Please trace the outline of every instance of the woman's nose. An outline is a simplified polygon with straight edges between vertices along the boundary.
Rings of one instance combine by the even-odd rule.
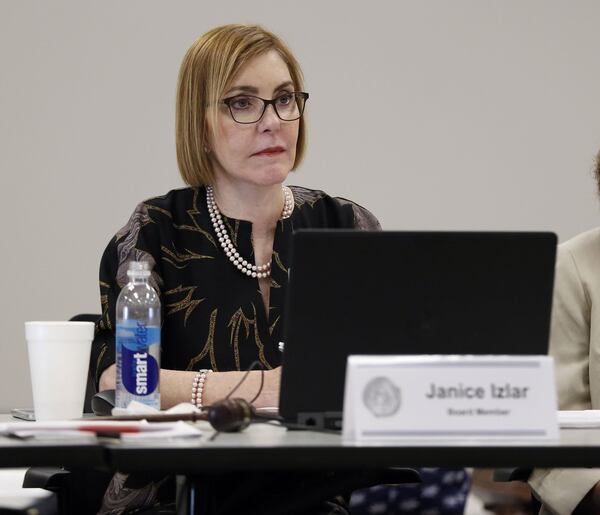
[[[259,122],[259,127],[263,130],[272,130],[280,127],[281,121],[276,112],[274,105],[271,104],[267,106],[263,115]]]

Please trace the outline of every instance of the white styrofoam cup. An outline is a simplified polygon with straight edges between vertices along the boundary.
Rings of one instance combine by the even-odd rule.
[[[33,321],[24,323],[28,350],[35,416],[37,421],[73,419],[82,417],[92,340],[94,335],[94,322],[53,322]]]

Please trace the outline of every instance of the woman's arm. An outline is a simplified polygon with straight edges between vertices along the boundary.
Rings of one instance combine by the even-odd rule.
[[[574,254],[573,242],[560,245],[557,257],[550,343],[550,354],[554,356],[559,405],[560,409],[591,409],[592,405],[592,397],[588,380],[590,373],[590,338],[591,290],[587,287],[590,278],[596,276],[596,268],[588,270],[582,266],[589,251],[593,248],[586,245],[582,248],[579,243]],[[591,513],[599,513],[592,508],[598,500],[598,480],[600,480],[600,469],[535,469],[528,482],[547,511],[559,515]],[[597,263],[598,254],[594,252],[592,262]]]
[[[233,397],[246,399],[248,401],[252,400],[260,390],[260,394],[253,404],[256,408],[279,406],[279,391],[281,367],[264,372],[264,382],[261,391],[261,371],[251,371],[233,395]],[[191,401],[192,388],[193,380],[197,372],[161,369],[160,379],[161,409],[167,409],[179,403]],[[203,405],[209,406],[226,397],[242,380],[246,372],[233,371],[231,372],[214,372],[206,376],[203,392]],[[99,386],[101,390],[114,389],[116,384],[116,367],[114,363],[101,374]]]

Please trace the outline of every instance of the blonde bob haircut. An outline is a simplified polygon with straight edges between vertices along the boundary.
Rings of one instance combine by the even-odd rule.
[[[213,132],[213,137],[218,137],[216,133],[218,109],[221,98],[234,77],[243,66],[252,59],[274,49],[279,54],[287,66],[296,91],[303,91],[303,78],[300,66],[291,52],[279,37],[257,25],[237,25],[232,24],[215,28],[201,36],[194,42],[185,55],[180,68],[177,90],[176,113],[176,150],[179,169],[184,182],[193,187],[214,183],[214,170],[209,154],[209,121]],[[305,149],[306,131],[304,119],[300,117],[295,159],[292,169],[296,169],[303,157]]]

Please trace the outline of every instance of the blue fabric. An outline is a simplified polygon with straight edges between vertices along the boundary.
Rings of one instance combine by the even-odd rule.
[[[393,486],[378,486],[367,489],[355,491],[351,498],[350,507],[352,515],[377,515],[381,514],[390,515],[402,514],[425,515],[462,515],[470,486],[470,477],[464,469],[423,468],[418,470],[422,478],[422,484]]]

